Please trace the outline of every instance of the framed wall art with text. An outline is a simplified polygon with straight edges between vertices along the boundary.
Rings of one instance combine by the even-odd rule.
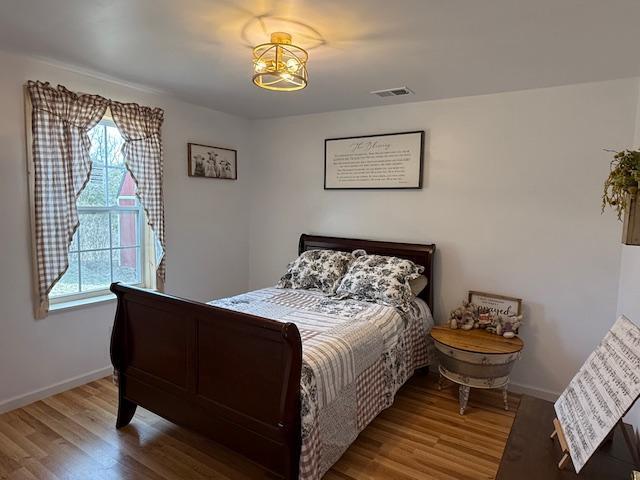
[[[407,132],[325,139],[324,190],[345,189],[422,189],[425,135],[424,131]]]

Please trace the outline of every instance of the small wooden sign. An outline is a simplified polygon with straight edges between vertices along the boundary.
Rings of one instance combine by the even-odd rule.
[[[485,312],[495,314],[500,314],[506,316],[518,316],[522,314],[522,299],[489,293],[474,291],[469,291],[468,296],[468,301],[480,307]]]

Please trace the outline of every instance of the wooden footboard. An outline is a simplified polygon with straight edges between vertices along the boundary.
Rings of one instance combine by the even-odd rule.
[[[300,383],[302,352],[300,336],[296,326],[219,308],[133,287],[112,283],[111,290],[119,297],[111,341],[111,359],[119,380],[119,400],[117,428],[125,426],[130,422],[138,405],[178,424],[194,429],[254,461],[282,478],[297,479],[300,447]]]

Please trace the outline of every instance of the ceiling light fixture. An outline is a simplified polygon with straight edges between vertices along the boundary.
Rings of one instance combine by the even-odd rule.
[[[291,35],[284,32],[273,32],[271,36],[271,42],[256,46],[253,50],[253,83],[260,88],[277,91],[293,91],[305,88],[308,82],[307,66],[308,55],[305,50],[291,43]]]

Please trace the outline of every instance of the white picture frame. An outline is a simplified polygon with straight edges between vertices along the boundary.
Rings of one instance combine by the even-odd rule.
[[[522,314],[522,299],[489,293],[476,291],[468,291],[468,302],[478,306],[486,313],[499,314],[506,316],[518,316]]]

